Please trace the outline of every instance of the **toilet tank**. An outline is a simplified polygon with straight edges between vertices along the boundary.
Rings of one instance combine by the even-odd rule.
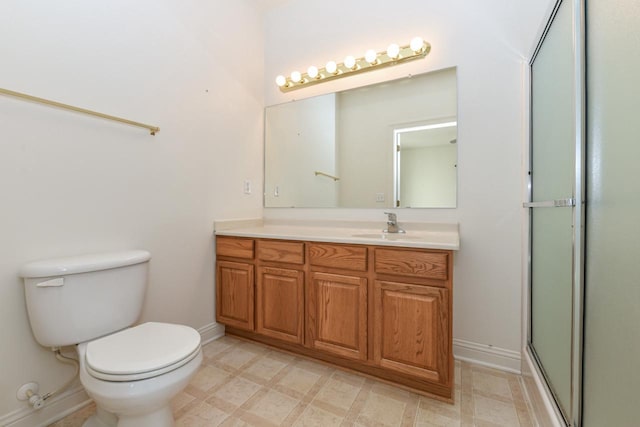
[[[21,268],[19,274],[24,280],[26,305],[32,330],[37,341],[43,346],[57,347],[85,342],[130,326],[136,322],[141,312],[147,281],[149,252],[142,250],[124,251],[85,255],[30,262]]]

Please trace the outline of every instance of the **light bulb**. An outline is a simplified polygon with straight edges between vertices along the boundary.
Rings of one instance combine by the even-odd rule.
[[[356,64],[356,61],[354,57],[350,55],[346,57],[345,56],[344,63],[345,67],[346,67],[349,69],[354,69]]]
[[[389,57],[389,58],[394,59],[398,57],[399,55],[400,49],[398,45],[394,43],[389,45],[386,52]]]
[[[314,79],[318,77],[318,68],[314,66],[310,66],[307,71],[308,76],[312,79]]]
[[[424,47],[424,40],[420,37],[415,37],[411,40],[410,44],[410,48],[416,53],[421,52]]]
[[[326,63],[325,68],[328,73],[332,74],[336,74],[337,70],[337,65],[334,61],[330,61]]]
[[[278,86],[281,87],[286,85],[286,78],[282,75],[278,75],[275,81]]]
[[[290,77],[292,82],[297,83],[299,83],[300,82],[302,78],[301,73],[297,71],[292,71]]]
[[[368,63],[372,64],[376,63],[377,59],[377,52],[372,49],[370,49],[366,51],[365,55],[365,59]]]

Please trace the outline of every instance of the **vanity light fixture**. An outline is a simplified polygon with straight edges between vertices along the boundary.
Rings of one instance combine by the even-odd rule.
[[[346,57],[345,56],[344,63],[343,61],[344,66],[350,70],[355,70],[357,65],[355,57],[354,57],[350,55]]]
[[[329,61],[325,66],[325,70],[328,74],[333,75],[337,73],[337,66],[336,62],[332,61]]]
[[[370,50],[367,50],[364,57],[366,61],[370,64],[374,64],[377,62],[377,58],[378,54],[372,49],[368,49]]]
[[[314,66],[310,66],[307,71],[307,74],[309,78],[314,79],[318,77],[319,76],[319,72],[318,68]]]
[[[294,83],[298,83],[302,81],[302,77],[301,73],[297,71],[293,71],[290,76],[290,80]]]
[[[388,47],[386,51],[387,56],[391,59],[395,59],[399,56],[400,50],[400,46],[394,43],[393,43],[388,46]]]
[[[297,71],[292,72],[288,78],[283,75],[277,76],[276,83],[282,92],[286,92],[314,84],[384,67],[394,65],[413,60],[423,58],[430,52],[432,46],[420,37],[414,37],[408,45],[402,46],[391,43],[385,51],[377,53],[371,49],[366,51],[363,57],[356,58],[350,55],[345,58],[343,64],[332,61],[327,62],[324,68],[318,68],[314,66],[310,66],[305,74]]]

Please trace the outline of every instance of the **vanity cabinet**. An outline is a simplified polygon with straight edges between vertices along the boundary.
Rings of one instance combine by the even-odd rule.
[[[254,340],[361,372],[449,401],[453,398],[452,314],[452,251],[382,246],[217,236],[217,320],[227,326],[227,333]]]
[[[254,253],[254,241],[250,239],[216,239],[216,251],[218,258],[216,265],[216,320],[221,323],[242,329],[249,330],[254,330],[254,267],[253,263]]]
[[[312,272],[309,284],[308,307],[307,314],[309,343],[312,348],[350,359],[361,360],[367,360],[367,279],[362,277],[320,272]]]
[[[316,243],[309,243],[309,253],[310,277],[308,289],[307,326],[309,346],[314,349],[350,359],[359,360],[367,360],[367,320],[368,316],[367,303],[368,288],[367,267],[367,247],[355,245]]]
[[[304,281],[305,277],[304,268],[304,243],[298,242],[290,242],[259,240],[257,244],[257,248],[256,319],[256,332],[265,336],[297,344],[303,344],[304,330]]]
[[[449,352],[447,348],[449,316],[448,304],[449,298],[447,290],[441,288],[386,281],[374,281],[374,330],[373,337],[374,361],[380,366],[400,373],[443,384],[447,384]]]
[[[373,360],[380,366],[396,372],[429,381],[447,389],[453,385],[452,343],[451,288],[452,265],[451,253],[447,251],[431,251],[400,248],[375,248],[374,269],[377,279],[374,283],[373,334]]]
[[[256,332],[268,336],[285,341],[301,344],[303,343],[304,286],[304,272],[285,268],[263,267],[257,267],[256,298]]]

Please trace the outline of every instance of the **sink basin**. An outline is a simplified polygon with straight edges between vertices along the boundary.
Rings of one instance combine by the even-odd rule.
[[[376,233],[360,233],[351,235],[352,238],[361,239],[370,239],[373,244],[376,240],[379,244],[385,244],[382,242],[387,242],[392,245],[405,245],[415,247],[427,247],[443,249],[453,249],[457,250],[459,246],[458,236],[454,233],[442,232],[426,232],[386,233],[378,232]]]
[[[417,241],[424,240],[424,236],[416,236],[404,233],[383,233],[371,233],[357,234],[353,234],[352,237],[357,238],[373,239],[384,240],[412,240]]]

